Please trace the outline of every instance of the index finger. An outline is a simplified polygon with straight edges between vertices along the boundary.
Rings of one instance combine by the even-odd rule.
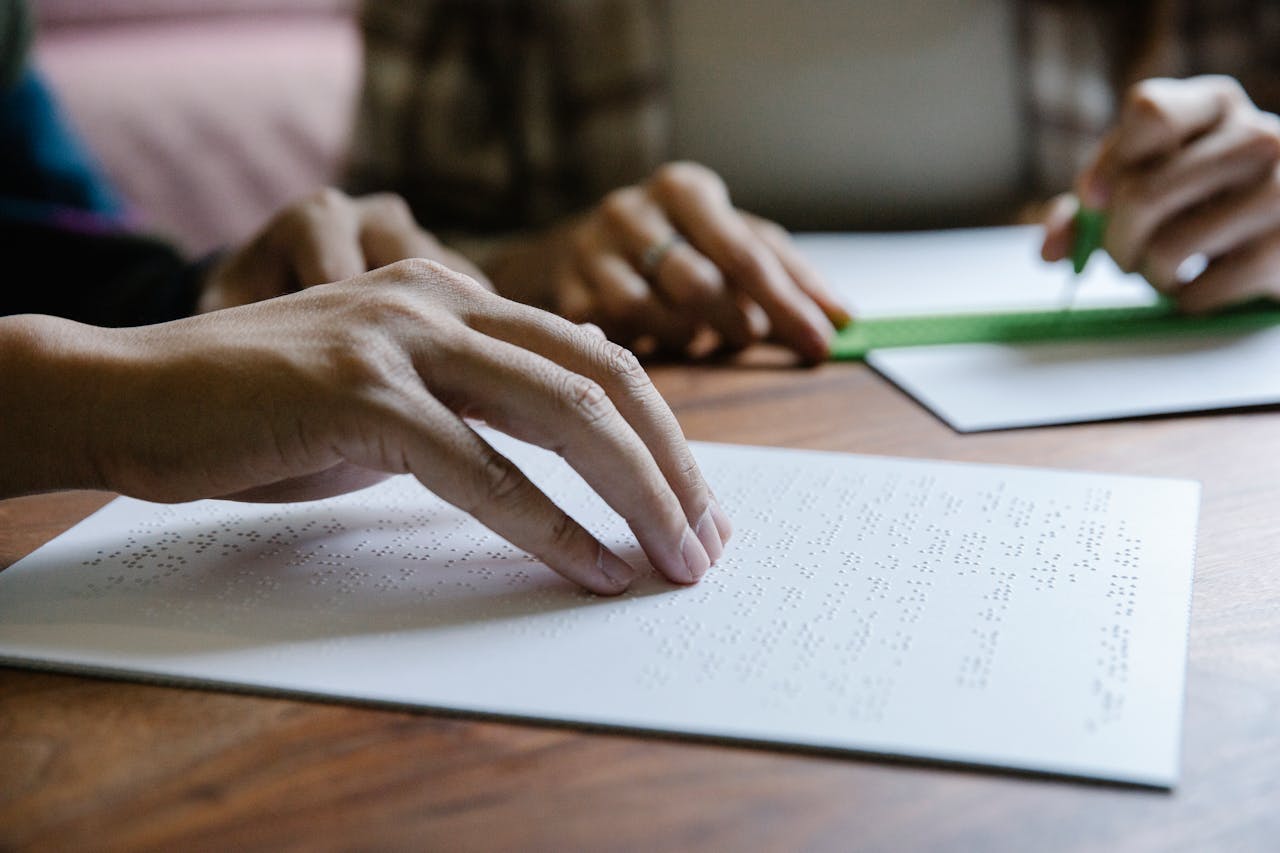
[[[503,299],[490,310],[467,319],[474,330],[523,347],[598,383],[650,452],[659,469],[677,497],[689,524],[714,563],[732,531],[729,519],[712,494],[694,458],[676,418],[632,353],[607,340],[604,336],[552,314]]]
[[[843,328],[853,321],[852,315],[833,292],[823,276],[798,249],[787,231],[776,223],[748,214],[742,214],[755,232],[775,253],[786,271],[797,285],[820,307],[830,322],[838,328]]]
[[[350,199],[339,191],[325,189],[306,199],[289,212],[287,226],[279,235],[291,260],[298,286],[303,289],[313,286],[348,279],[369,270],[359,241],[357,217]]]
[[[688,237],[694,246],[714,263],[765,311],[779,337],[806,360],[816,362],[826,359],[834,328],[821,309],[793,280],[777,256],[755,233],[730,202],[722,187],[695,175],[682,181],[669,181],[655,186],[659,199],[676,228]]]
[[[358,442],[352,456],[357,463],[376,470],[409,471],[435,494],[471,515],[500,536],[530,554],[566,578],[599,595],[615,595],[627,589],[637,573],[546,496],[513,463],[489,445],[459,417],[424,390],[408,388],[399,399],[383,400],[369,412],[385,440],[373,444],[376,450]]]

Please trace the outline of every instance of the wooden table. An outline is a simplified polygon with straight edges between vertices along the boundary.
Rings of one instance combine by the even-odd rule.
[[[653,372],[691,438],[956,460],[998,462],[1199,479],[1204,487],[1190,648],[1181,788],[1169,793],[967,770],[511,724],[52,675],[0,668],[0,848],[230,848],[752,850],[1057,850],[1280,850],[1280,411],[1234,413],[962,436],[953,432],[862,365],[831,365],[808,371],[786,369],[765,355],[752,366],[658,367]],[[10,564],[102,504],[108,496],[78,493],[0,501],[0,567]]]

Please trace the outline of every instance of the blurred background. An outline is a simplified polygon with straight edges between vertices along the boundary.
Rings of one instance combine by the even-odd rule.
[[[1064,189],[1114,114],[1118,91],[1141,76],[1219,71],[1239,76],[1264,108],[1280,105],[1280,3],[1267,0],[682,0],[366,0],[242,0],[37,0],[35,59],[78,133],[143,222],[193,255],[249,237],[273,211],[322,184],[401,192],[433,229],[472,218],[493,228],[544,226],[673,157],[700,159],[724,176],[739,205],[800,229],[845,229],[979,224],[1011,220],[1021,204]],[[515,203],[512,181],[546,180],[550,192]],[[529,109],[517,128],[503,116],[514,100]],[[533,104],[536,86],[550,87],[545,116]],[[451,195],[442,187],[458,176],[477,177]],[[618,96],[616,111],[600,100]]]
[[[272,213],[301,194],[338,179],[360,82],[361,50],[353,0],[40,0],[33,4],[36,20],[35,59],[72,123],[117,188],[146,225],[170,237],[193,255],[248,237]]]

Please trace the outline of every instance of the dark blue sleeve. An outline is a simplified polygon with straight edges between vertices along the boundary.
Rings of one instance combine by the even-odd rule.
[[[0,226],[0,257],[6,258],[6,273],[0,280],[0,316],[31,313],[54,315],[93,325],[115,327],[145,325],[181,318],[194,313],[204,275],[212,258],[202,263],[188,263],[169,244],[140,235],[83,233],[35,222],[9,221]]]
[[[78,139],[67,125],[47,87],[34,71],[27,69],[12,86],[0,93],[0,200],[17,200],[70,208],[107,217],[122,216],[123,207],[118,196],[95,165]]]
[[[143,325],[189,315],[194,309],[204,271],[203,264],[189,264],[171,244],[130,231],[119,199],[63,119],[50,92],[30,68],[9,87],[0,91],[0,257],[4,258],[8,273],[0,281],[0,316],[22,313],[51,314],[103,326]]]

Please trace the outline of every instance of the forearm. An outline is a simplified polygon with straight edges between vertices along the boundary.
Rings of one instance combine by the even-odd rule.
[[[0,486],[0,498],[61,489],[107,487],[95,458],[94,424],[104,400],[104,366],[112,343],[111,331],[39,314],[0,318]]]

